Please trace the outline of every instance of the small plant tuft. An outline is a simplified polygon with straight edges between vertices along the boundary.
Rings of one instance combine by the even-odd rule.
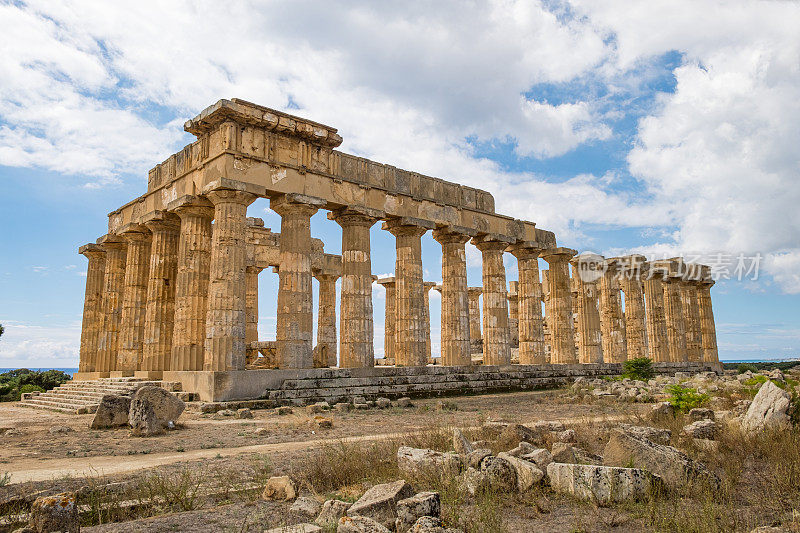
[[[646,357],[637,358],[626,360],[623,364],[623,376],[632,379],[644,381],[647,381],[653,378],[655,374],[652,365],[652,360]]]
[[[671,395],[668,399],[669,403],[678,410],[685,413],[694,408],[700,407],[709,401],[709,394],[700,393],[694,388],[681,385],[670,385],[665,390]]]

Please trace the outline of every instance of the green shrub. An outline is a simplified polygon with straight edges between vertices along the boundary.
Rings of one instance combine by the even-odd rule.
[[[746,372],[749,371],[753,373],[757,373],[758,372],[758,368],[755,364],[749,363],[741,363],[737,366],[737,370],[738,374],[741,374]]]
[[[651,359],[644,357],[635,358],[627,360],[623,363],[624,377],[643,381],[647,381],[653,378],[654,372]]]
[[[0,374],[0,401],[19,401],[22,392],[45,391],[52,389],[71,379],[69,375],[62,371],[56,370],[38,371],[34,371],[27,369],[18,369]]]
[[[699,393],[696,389],[679,385],[670,385],[665,390],[671,395],[668,399],[669,403],[678,410],[682,412],[687,412],[692,409],[703,405],[709,400],[709,396],[703,393]]]
[[[20,393],[41,392],[45,392],[43,388],[37,385],[29,383],[26,384],[21,386],[19,390],[20,390]]]

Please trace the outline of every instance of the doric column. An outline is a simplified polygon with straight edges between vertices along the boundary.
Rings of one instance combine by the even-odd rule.
[[[511,362],[509,320],[506,277],[503,259],[503,254],[509,243],[498,236],[487,235],[473,238],[472,243],[482,252],[483,308],[483,365],[507,365]]]
[[[206,322],[212,240],[212,221],[214,217],[214,208],[210,201],[197,196],[185,196],[167,205],[168,209],[178,215],[180,222],[177,275],[175,293],[175,308],[172,347],[172,359],[170,367],[172,371],[203,371]]]
[[[648,352],[649,358],[655,362],[666,362],[670,360],[667,338],[664,302],[664,293],[663,272],[653,268],[651,264],[647,264],[645,278],[643,285],[646,308],[646,321]]]
[[[397,366],[425,366],[428,362],[426,354],[423,273],[421,250],[421,238],[428,229],[433,229],[433,225],[425,221],[411,218],[400,218],[386,221],[382,228],[389,231],[396,237],[396,265],[395,269],[396,287],[396,335],[395,358]]]
[[[617,262],[619,273],[619,284],[625,299],[624,318],[627,349],[627,359],[648,357],[648,341],[645,314],[645,304],[642,279],[642,268],[646,261],[645,255],[632,255],[608,260]]]
[[[370,229],[384,214],[380,211],[364,208],[349,207],[328,214],[328,217],[338,223],[342,228],[342,274],[340,311],[339,368],[374,367],[374,328],[372,298],[371,246]]]
[[[471,343],[474,341],[478,341],[482,343],[482,330],[481,311],[480,298],[483,291],[483,287],[468,287],[469,307],[469,316],[470,338]]]
[[[697,362],[703,361],[703,354],[701,332],[701,321],[700,317],[698,293],[699,287],[699,281],[692,279],[681,280],[679,285],[681,293],[682,312],[684,317],[686,330],[685,334],[686,338],[687,356],[688,361]]]
[[[79,371],[83,373],[95,371],[98,352],[98,342],[103,320],[102,308],[106,253],[101,246],[92,243],[79,247],[79,253],[83,255],[88,259],[86,284],[80,347]]]
[[[212,183],[204,193],[214,206],[215,211],[211,255],[206,328],[206,339],[204,349],[204,371],[245,370],[246,306],[246,288],[245,284],[246,250],[247,206],[256,200],[257,195],[245,191],[217,188],[218,183]]]
[[[123,239],[116,235],[109,234],[97,240],[106,254],[103,294],[102,299],[102,327],[98,342],[98,354],[94,371],[107,375],[112,371],[116,370],[116,362],[119,343],[119,334],[121,322],[127,246]]]
[[[433,238],[442,245],[441,325],[441,364],[448,366],[464,366],[471,365],[470,332],[471,320],[470,297],[467,285],[467,274],[465,244],[470,238],[471,231],[465,228],[446,227],[433,230]],[[480,332],[480,317],[477,299],[481,291],[477,291],[475,306],[477,313],[476,326],[479,339]]]
[[[178,246],[180,227],[180,217],[165,211],[157,211],[143,222],[152,233],[152,239],[145,320],[143,354],[138,376],[159,379],[164,371],[170,370],[172,355],[172,343],[175,309],[175,291],[177,278]]]
[[[258,350],[255,348],[251,348],[252,343],[258,342],[258,275],[264,269],[254,266],[247,266],[245,270],[245,293],[246,309],[245,316],[246,324],[245,328],[246,364],[254,363],[258,356]]]
[[[682,280],[679,274],[671,273],[664,278],[664,303],[667,337],[669,356],[669,360],[673,362],[683,362],[688,361],[687,345],[686,340],[686,321],[683,312],[681,289]]]
[[[510,281],[507,295],[509,308],[509,343],[511,348],[519,348],[519,308],[518,285],[518,281]]]
[[[385,306],[384,329],[384,358],[395,360],[396,324],[396,284],[395,277],[385,277],[377,280],[377,283],[385,288]]]
[[[329,273],[317,272],[313,273],[319,284],[319,293],[317,331],[317,352],[321,356],[320,360],[314,362],[314,367],[337,367],[337,338],[336,315],[336,281],[340,275]]]
[[[423,314],[423,318],[425,325],[425,341],[427,361],[431,361],[432,356],[431,333],[430,308],[430,303],[429,296],[430,290],[436,286],[436,282],[424,282],[423,285],[424,303]]]
[[[550,364],[577,364],[572,316],[572,301],[571,284],[569,270],[569,261],[576,254],[576,250],[560,247],[543,251],[540,256],[549,264],[548,277],[548,292],[547,320],[551,341]]]
[[[719,360],[714,317],[710,292],[711,287],[715,284],[714,280],[707,278],[702,281],[698,291],[699,310],[701,325],[701,334],[703,357],[703,362],[718,362]]]
[[[603,358],[601,335],[601,326],[599,310],[599,285],[604,271],[604,260],[601,256],[594,254],[582,254],[572,259],[574,285],[577,291],[576,307],[577,327],[577,345],[579,362],[584,364],[603,363]]]
[[[627,359],[627,346],[625,317],[623,311],[620,283],[620,266],[618,260],[608,258],[605,262],[605,268],[600,281],[600,293],[599,300],[602,346],[604,362],[621,363]]]
[[[151,233],[146,227],[138,224],[128,224],[118,232],[127,242],[126,266],[120,332],[120,340],[116,366],[116,370],[111,376],[132,376],[139,367],[142,358],[148,282],[150,261]]]
[[[279,284],[277,303],[277,357],[281,369],[313,368],[313,294],[311,264],[312,247],[310,225],[310,218],[326,203],[322,199],[296,194],[287,194],[280,198],[271,200],[270,207],[281,216]]]
[[[519,364],[546,364],[546,359],[542,310],[542,303],[543,297],[538,262],[540,250],[534,243],[519,243],[509,247],[508,250],[517,258],[519,280],[517,288],[519,329]]]

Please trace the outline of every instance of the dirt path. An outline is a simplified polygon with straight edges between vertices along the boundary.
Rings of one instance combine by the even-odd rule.
[[[133,472],[140,470],[173,463],[211,458],[219,456],[226,457],[250,453],[269,453],[298,451],[329,444],[399,438],[415,433],[406,431],[398,433],[381,433],[347,438],[321,439],[220,448],[190,450],[185,452],[166,452],[124,457],[115,455],[74,458],[42,459],[21,459],[3,466],[3,470],[10,474],[12,484],[34,481],[45,481],[65,477],[95,477]],[[605,416],[566,418],[558,421],[576,425],[593,422],[626,420],[629,415],[609,415]],[[540,422],[537,418],[522,423]]]

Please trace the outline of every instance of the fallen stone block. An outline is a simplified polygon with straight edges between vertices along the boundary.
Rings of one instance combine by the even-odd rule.
[[[297,488],[294,482],[287,476],[275,476],[268,480],[262,493],[262,499],[266,500],[285,501],[289,501],[295,499],[297,495]]]
[[[531,452],[521,456],[520,458],[536,465],[541,471],[546,471],[546,466],[552,462],[553,462],[552,454],[545,448],[540,448],[534,450]]]
[[[263,531],[266,533],[320,533],[323,531],[321,527],[315,524],[307,523],[303,523],[290,526],[283,526]]]
[[[473,468],[479,469],[480,465],[484,458],[492,455],[492,450],[485,448],[474,449],[467,457],[466,462],[467,465]]]
[[[44,533],[57,531],[67,533],[76,533],[80,531],[79,513],[76,493],[66,492],[50,496],[37,498],[32,504],[30,513],[29,526],[38,533]]]
[[[92,429],[97,429],[126,426],[127,427],[131,401],[131,397],[107,394],[102,397],[102,398],[92,421],[89,427]]]
[[[625,424],[623,424],[619,427],[625,432],[640,437],[646,438],[659,444],[669,444],[671,437],[671,431],[667,429],[656,428],[647,426],[636,426]]]
[[[414,524],[409,531],[409,533],[463,533],[463,531],[451,528],[447,528],[443,527],[441,518],[425,516],[418,519]]]
[[[420,449],[402,446],[398,449],[397,454],[398,466],[401,472],[407,475],[416,475],[433,472],[438,472],[443,475],[457,475],[461,469],[462,463],[458,455],[454,453],[443,453],[428,449]]]
[[[718,429],[717,423],[713,420],[707,419],[702,419],[685,426],[682,430],[682,434],[690,438],[714,440],[716,436]]]
[[[368,517],[376,521],[388,529],[394,526],[397,515],[396,505],[399,501],[414,495],[412,487],[404,480],[399,480],[394,482],[376,485],[371,488],[347,510],[347,516],[351,517],[355,516]]]
[[[521,493],[525,492],[541,481],[544,476],[544,472],[533,463],[509,455],[501,452],[497,457],[510,463],[514,469],[516,474],[516,479],[517,491]]]
[[[324,527],[327,527],[338,522],[341,517],[346,516],[348,510],[352,504],[351,503],[332,499],[333,500],[328,500],[323,503],[320,513],[316,519],[315,523]]]
[[[689,420],[693,422],[703,420],[715,420],[714,410],[707,408],[693,408],[688,412],[688,416]]]
[[[517,487],[517,477],[516,470],[509,460],[498,456],[490,456],[481,461],[481,472],[487,476],[492,486],[504,491],[509,492],[515,491]]]
[[[183,412],[185,408],[185,403],[172,393],[160,387],[150,386],[142,386],[135,392],[131,401],[131,411],[136,403],[147,402],[152,406],[155,415],[160,424],[166,428],[170,422],[175,423]]]
[[[336,531],[338,533],[391,533],[391,530],[378,522],[368,517],[360,516],[346,516],[341,518],[340,517]]]
[[[520,424],[510,424],[502,431],[498,439],[499,441],[504,447],[509,448],[516,445],[520,442],[527,442],[532,444],[536,444],[543,441],[543,434],[541,431],[537,431]]]
[[[552,463],[546,468],[551,487],[557,492],[569,494],[583,500],[604,504],[645,499],[657,485],[657,478],[644,470],[632,468],[624,468],[590,465]]]
[[[242,409],[238,409],[235,413],[235,418],[240,419],[250,419],[254,418],[254,416],[252,412],[249,408],[240,408]]]
[[[290,508],[290,511],[310,517],[317,517],[322,509],[323,504],[314,498],[306,497],[298,497],[294,502]]]
[[[674,418],[675,414],[675,410],[673,406],[668,402],[661,402],[653,405],[649,414],[649,418],[654,421],[661,421],[668,420]]]
[[[527,442],[520,442],[516,447],[508,451],[507,454],[516,457],[520,457],[527,454],[534,452],[537,448],[531,444]]]
[[[406,533],[422,517],[432,517],[439,518],[441,513],[441,506],[440,497],[438,492],[423,492],[402,500],[397,503],[396,510],[397,517],[395,521],[395,531],[398,533]]]
[[[456,453],[463,456],[467,456],[474,450],[470,442],[465,438],[463,434],[458,428],[453,428],[453,446]]]
[[[787,427],[790,423],[789,409],[791,404],[791,395],[770,381],[766,381],[762,386],[750,405],[742,421],[742,429],[747,432],[753,433],[769,428]]]
[[[156,416],[153,406],[146,400],[132,401],[128,419],[132,435],[136,436],[145,437],[158,435],[164,433],[164,427]]]

